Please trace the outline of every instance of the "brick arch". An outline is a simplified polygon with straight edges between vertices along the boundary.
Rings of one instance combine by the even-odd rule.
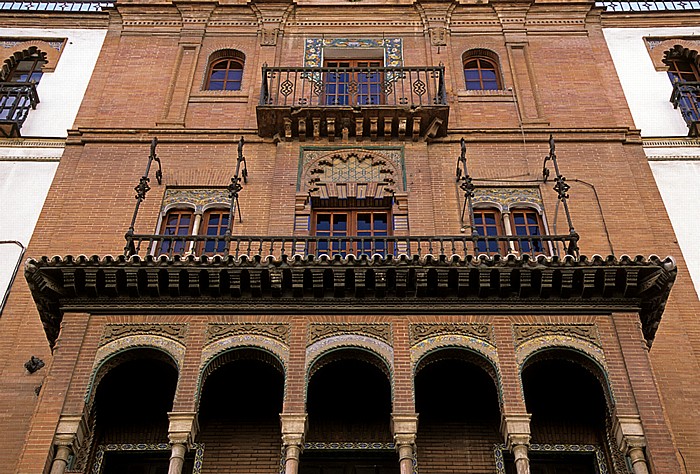
[[[231,336],[215,341],[205,346],[202,351],[202,356],[197,378],[195,393],[195,406],[199,406],[202,390],[207,377],[217,369],[229,362],[242,359],[257,359],[267,363],[279,371],[284,379],[284,392],[286,396],[286,373],[289,357],[289,348],[285,344],[270,338],[258,335],[246,334]]]
[[[394,399],[394,379],[393,348],[387,343],[372,337],[356,334],[342,334],[322,339],[307,347],[306,354],[306,378],[304,386],[304,400],[306,404],[309,381],[316,371],[327,364],[340,359],[350,359],[363,360],[380,369],[387,377],[390,384],[392,403]]]
[[[602,349],[589,342],[569,336],[557,335],[551,335],[532,339],[519,346],[516,350],[516,359],[519,368],[521,392],[524,398],[524,392],[522,384],[522,373],[529,366],[541,360],[550,359],[568,360],[582,367],[593,375],[599,382],[610,414],[614,412],[615,402],[614,392],[609,380],[607,366],[604,358]]]
[[[9,73],[19,61],[38,53],[46,62],[42,69],[43,72],[50,72],[54,71],[61,52],[53,48],[47,42],[39,40],[30,40],[18,44],[6,50],[10,55],[4,59],[0,75],[0,79],[4,80]]]
[[[650,50],[650,55],[656,71],[666,71],[669,67],[663,62],[671,52],[675,52],[693,62],[700,68],[700,55],[698,52],[700,48],[697,41],[693,41],[684,39],[670,39],[662,42],[655,46],[653,50]]]
[[[413,397],[415,401],[415,376],[427,365],[443,360],[454,359],[463,360],[479,367],[491,377],[495,385],[499,401],[499,407],[503,410],[503,388],[497,352],[495,346],[485,341],[469,336],[454,334],[445,334],[421,341],[410,348],[413,375],[412,379],[413,387]]]
[[[98,349],[85,396],[85,402],[88,414],[91,409],[95,399],[96,389],[103,378],[109,371],[127,361],[143,358],[143,349],[152,350],[151,357],[145,357],[164,361],[172,365],[179,374],[184,361],[185,345],[165,337],[150,335],[132,335],[120,338],[109,343]]]

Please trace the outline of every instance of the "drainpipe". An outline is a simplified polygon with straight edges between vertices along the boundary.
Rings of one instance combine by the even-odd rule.
[[[21,242],[14,240],[0,240],[0,244],[4,245],[8,244],[12,244],[21,248],[21,252],[18,258],[13,272],[8,283],[7,287],[0,304],[0,315],[2,315],[6,302],[9,296],[10,289],[12,288],[15,279],[18,272],[26,250],[26,248]]]

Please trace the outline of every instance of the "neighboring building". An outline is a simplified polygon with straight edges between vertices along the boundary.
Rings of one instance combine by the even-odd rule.
[[[299,1],[183,2],[123,1],[97,12],[0,13],[3,24],[20,26],[30,21],[108,25],[101,51],[27,252],[26,281],[16,281],[0,321],[0,428],[5,436],[0,464],[17,473],[283,473],[287,474],[492,473],[691,473],[700,462],[698,301],[610,56],[602,27],[608,16],[591,1]]]
[[[31,27],[11,28],[0,28],[0,54],[3,60],[0,75],[0,200],[3,204],[3,221],[0,227],[0,314],[5,303],[10,284],[24,261],[24,249],[28,243],[47,194],[65,144],[68,129],[72,126],[89,81],[106,32],[106,20],[88,25],[73,21],[68,21],[74,28],[51,28],[37,18]],[[55,25],[57,20],[48,20]]]
[[[697,247],[700,240],[700,227],[696,223],[700,199],[700,188],[697,184],[700,177],[700,112],[698,108],[700,93],[700,2],[677,2],[679,10],[668,10],[663,2],[638,2],[634,11],[627,6],[628,2],[609,2],[611,10],[604,18],[603,29],[620,81],[636,125],[641,131],[644,149],[674,228],[696,290],[700,295],[700,254]]]

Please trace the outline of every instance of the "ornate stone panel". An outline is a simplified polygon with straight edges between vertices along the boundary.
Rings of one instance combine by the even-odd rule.
[[[607,373],[605,358],[603,351],[599,346],[580,338],[562,334],[548,334],[546,335],[534,337],[523,342],[516,348],[516,358],[519,366],[522,367],[526,360],[533,354],[543,349],[561,347],[570,348],[576,350],[585,354],[598,363],[603,370]]]
[[[392,344],[392,337],[391,326],[387,323],[373,324],[351,323],[313,323],[309,326],[307,346],[309,346],[320,340],[325,338],[342,334],[358,334],[378,339],[390,345]]]
[[[352,348],[353,347],[368,350],[381,358],[387,366],[390,372],[393,373],[393,348],[388,344],[374,337],[356,334],[342,334],[320,339],[307,347],[306,354],[307,374],[308,368],[324,354],[339,348],[346,347]]]
[[[542,336],[555,335],[561,335],[581,339],[596,345],[601,346],[596,326],[593,324],[569,325],[516,325],[513,327],[514,339],[516,347],[531,339]]]
[[[522,204],[529,204],[539,210],[542,210],[542,200],[539,188],[535,187],[476,187],[474,190],[473,204],[495,204],[501,207],[501,210],[506,211],[512,206]]]
[[[461,335],[483,340],[493,344],[492,329],[490,325],[486,324],[456,323],[437,323],[433,324],[427,323],[409,324],[409,334],[410,344],[414,345],[421,341],[435,336],[444,335]]]
[[[206,342],[208,343],[222,339],[229,336],[250,335],[255,335],[269,337],[285,344],[289,343],[289,325],[281,323],[212,323],[207,326],[206,333]]]
[[[187,333],[187,324],[166,324],[144,323],[136,323],[134,324],[107,324],[104,329],[102,337],[100,341],[100,347],[113,341],[127,336],[139,334],[160,336],[184,343]]]
[[[373,183],[381,183],[400,192],[406,191],[406,183],[403,152],[403,147],[302,147],[298,173],[297,191],[304,191],[311,188],[332,183],[361,183],[365,185]],[[360,195],[364,191],[358,187],[355,191],[355,197],[361,198],[368,197],[377,197],[378,190]]]
[[[305,67],[321,67],[323,64],[323,48],[380,48],[384,49],[384,65],[387,67],[397,67],[403,65],[402,38],[361,39],[335,38],[307,38],[305,43],[304,64]]]
[[[197,188],[191,189],[171,189],[166,189],[163,201],[162,210],[175,205],[189,205],[195,208],[195,212],[202,212],[204,207],[211,204],[222,204],[226,206],[230,206],[230,200],[226,189]]]

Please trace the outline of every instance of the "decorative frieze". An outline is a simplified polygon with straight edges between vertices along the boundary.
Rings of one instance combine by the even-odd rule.
[[[392,344],[391,326],[387,323],[370,324],[354,323],[312,323],[309,327],[307,347],[322,339],[343,334],[358,334],[378,339],[390,345]]]
[[[507,211],[510,207],[515,205],[530,204],[539,209],[542,209],[542,200],[539,188],[535,187],[524,187],[520,188],[506,187],[476,187],[474,190],[474,196],[472,200],[473,204],[496,204],[500,206],[503,211]]]
[[[490,325],[486,324],[458,323],[441,323],[435,324],[419,323],[409,325],[409,336],[411,345],[416,344],[426,339],[441,335],[460,335],[473,337],[493,344],[492,329]]]
[[[562,335],[584,340],[600,346],[600,342],[595,324],[583,324],[581,325],[515,325],[513,329],[515,345],[519,346],[526,341],[534,338],[543,336]]]
[[[207,326],[206,335],[206,339],[208,343],[231,336],[250,335],[265,336],[288,345],[289,333],[289,325],[280,323],[212,323]]]
[[[336,38],[308,38],[305,43],[304,64],[305,67],[321,67],[323,64],[323,48],[380,48],[384,49],[384,63],[385,67],[398,67],[403,65],[402,38],[362,39]]]
[[[164,337],[184,343],[187,333],[187,324],[166,324],[144,323],[136,323],[134,324],[109,324],[105,326],[103,335],[100,341],[100,347],[108,343],[121,338],[138,334],[149,335],[156,335]]]
[[[196,188],[194,189],[166,189],[162,206],[165,210],[168,206],[175,205],[181,205],[185,204],[193,206],[196,212],[202,212],[204,207],[211,204],[222,204],[228,206],[230,205],[230,200],[227,189]]]

